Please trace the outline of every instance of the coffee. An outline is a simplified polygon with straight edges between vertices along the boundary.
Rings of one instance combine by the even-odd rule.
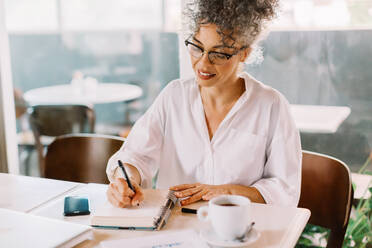
[[[239,206],[236,204],[229,203],[226,203],[222,204],[217,204],[220,206]]]
[[[201,221],[210,221],[214,231],[221,239],[226,240],[234,240],[238,237],[242,237],[247,229],[247,224],[251,222],[250,219],[250,200],[246,197],[235,195],[221,195],[214,198],[209,201],[208,206],[204,206],[199,208],[197,213],[198,217]]]

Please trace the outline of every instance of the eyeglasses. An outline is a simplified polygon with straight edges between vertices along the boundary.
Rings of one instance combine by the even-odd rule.
[[[234,53],[230,54],[212,51],[207,51],[209,62],[216,65],[221,65],[225,63],[233,56],[237,54],[242,50],[246,48],[244,45],[243,47],[235,51]],[[187,40],[185,40],[185,45],[186,45],[191,56],[192,56],[199,59],[203,56],[206,51],[201,47]]]

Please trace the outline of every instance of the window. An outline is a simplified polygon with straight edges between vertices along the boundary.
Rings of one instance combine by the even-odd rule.
[[[273,26],[277,29],[346,29],[372,28],[372,1],[368,0],[283,0],[281,4],[281,11],[279,19],[277,19]]]
[[[5,0],[5,6],[6,26],[8,31],[13,32],[32,32],[32,33],[56,31],[58,29],[57,10],[57,2],[54,0]]]
[[[61,0],[61,25],[64,30],[74,31],[77,30],[113,30],[124,29],[128,30],[149,29],[153,29],[160,30],[162,27],[162,0],[138,0],[134,1],[112,0],[78,0]]]
[[[174,31],[178,30],[180,26],[180,1],[170,0],[138,0],[134,1],[112,0],[9,0],[5,0],[6,6],[6,21],[8,32],[30,32],[34,33],[47,32],[72,31],[135,30],[151,30]]]
[[[137,119],[169,81],[179,77],[178,37],[176,31],[179,31],[181,6],[181,2],[176,0],[137,0],[133,1],[125,0],[5,0],[6,20],[9,37],[10,52],[14,87],[26,92],[31,89],[59,84],[69,84],[75,71],[80,71],[87,77],[94,77],[100,82],[126,83],[135,84],[142,88],[144,95],[139,101],[128,104],[117,102],[95,105],[96,117],[96,133],[117,134],[122,131],[124,125],[130,124]],[[25,174],[36,175],[34,156],[28,157],[21,151],[20,158],[21,172]],[[27,121],[26,115],[18,119],[18,132],[27,129],[27,125],[23,125],[22,119]],[[24,166],[28,159],[32,162],[30,171],[23,170],[30,167]]]

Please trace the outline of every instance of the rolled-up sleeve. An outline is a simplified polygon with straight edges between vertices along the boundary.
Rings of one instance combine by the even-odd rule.
[[[297,206],[300,196],[301,180],[302,153],[299,133],[292,118],[288,102],[283,97],[279,97],[272,107],[269,137],[266,149],[266,162],[264,166],[263,174],[262,178],[255,182],[252,186],[258,189],[265,200],[267,204],[274,204],[286,206]]]
[[[140,174],[142,187],[147,188],[152,187],[152,179],[155,175],[159,166],[158,164],[160,152],[163,143],[163,139],[165,120],[165,104],[163,103],[165,88],[144,115],[135,123],[122,147],[109,159],[106,170],[107,176],[110,181],[114,180],[114,175],[118,165],[117,161],[120,159],[123,163],[127,163],[136,167]]]

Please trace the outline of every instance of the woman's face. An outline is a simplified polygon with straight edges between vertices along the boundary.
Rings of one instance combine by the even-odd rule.
[[[238,79],[237,74],[240,62],[244,62],[244,61],[248,55],[249,48],[240,50],[243,47],[232,40],[228,40],[223,43],[221,35],[217,31],[217,26],[214,24],[206,24],[201,26],[199,30],[189,41],[196,45],[204,50],[204,54],[199,59],[191,55],[191,62],[198,84],[203,87],[226,87],[227,85],[236,83]],[[222,62],[224,63],[211,63],[208,57],[208,52],[219,52],[211,54],[218,56],[219,53],[230,55],[237,54]],[[191,49],[190,45],[188,45]]]

